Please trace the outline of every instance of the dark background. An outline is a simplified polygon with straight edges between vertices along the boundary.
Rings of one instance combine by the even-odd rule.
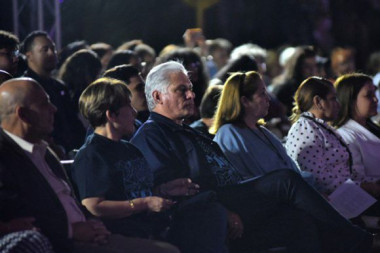
[[[267,48],[276,48],[282,45],[319,44],[315,39],[314,33],[318,26],[319,19],[324,19],[331,23],[327,33],[327,45],[323,46],[322,54],[327,54],[332,46],[352,46],[357,49],[359,66],[365,62],[369,53],[375,50],[380,50],[380,0],[237,0],[221,0],[205,11],[203,30],[207,38],[223,37],[229,40],[236,46],[243,43],[252,42]],[[183,1],[178,0],[61,0],[61,8],[62,46],[75,40],[85,40],[89,43],[102,41],[111,44],[116,47],[123,42],[133,39],[142,39],[159,51],[166,45],[171,43],[182,44],[182,36],[186,28],[191,28],[196,26],[195,10]],[[12,0],[0,0],[0,29],[12,31]],[[33,29],[27,29],[36,19],[29,11],[31,7],[26,7],[19,17],[20,21],[25,28],[20,32],[20,40]],[[53,14],[45,12],[45,21],[46,25],[53,22]]]

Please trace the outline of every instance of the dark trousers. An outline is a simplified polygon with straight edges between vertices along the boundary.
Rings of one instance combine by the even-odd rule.
[[[178,205],[163,213],[149,213],[145,212],[121,219],[109,220],[104,220],[107,227],[111,232],[120,234],[131,237],[150,238],[167,241],[176,246],[180,249],[181,253],[227,253],[226,239],[227,231],[227,218],[225,208],[219,203],[214,201],[215,197],[215,193],[211,192],[205,192],[178,202]]]
[[[250,182],[243,184],[222,187],[217,190],[219,200],[228,209],[236,213],[242,218],[246,232],[243,240],[246,247],[251,246],[258,250],[282,245],[287,247],[290,252],[330,252],[334,253],[343,252],[369,252],[373,239],[372,235],[353,225],[343,217],[318,193],[304,181],[300,175],[290,170],[277,170]]]

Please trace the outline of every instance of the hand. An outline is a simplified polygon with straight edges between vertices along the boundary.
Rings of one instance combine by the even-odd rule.
[[[160,198],[162,197],[150,196],[152,197],[148,197],[144,198],[146,204],[149,211],[155,212],[159,212],[167,210],[176,202],[174,202],[168,199]]]
[[[110,233],[101,221],[95,220],[87,220],[89,221],[73,223],[72,225],[73,233],[73,239],[78,241],[85,242],[90,242],[102,244],[107,243],[107,239],[110,234]]]
[[[6,233],[10,233],[25,230],[33,230],[38,231],[40,230],[33,225],[35,218],[33,217],[19,217],[21,218],[16,218],[9,221],[1,224],[0,226],[1,228],[0,230],[5,232]]]
[[[187,29],[184,34],[183,37],[186,47],[193,48],[197,46],[201,47],[205,46],[205,37],[203,34],[203,33],[202,29],[198,28],[194,28],[190,29]]]
[[[192,183],[191,179],[187,178],[180,178],[168,182],[159,186],[159,193],[166,196],[188,196],[193,195],[199,192],[199,188],[200,188],[198,184]]]
[[[241,238],[244,231],[244,226],[241,220],[239,215],[235,213],[228,211],[228,223],[229,233],[228,235],[230,239],[232,239]]]

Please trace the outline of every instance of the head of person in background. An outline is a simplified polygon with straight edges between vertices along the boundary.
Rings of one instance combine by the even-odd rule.
[[[7,72],[13,76],[16,76],[18,67],[19,44],[19,40],[15,35],[11,33],[6,31],[0,30],[0,70],[3,70]]]
[[[367,75],[359,73],[354,73],[350,74],[346,74],[339,77],[334,84],[337,91],[337,98],[341,105],[337,118],[333,122],[334,126],[339,128],[345,124],[351,119],[355,121],[364,127],[370,129],[374,126],[371,123],[371,117],[376,116],[377,114],[377,108],[378,100],[375,94],[376,88],[371,77]],[[380,129],[376,130],[380,131]]]
[[[135,67],[140,71],[141,71],[141,60],[135,52],[130,50],[118,50],[114,52],[106,68],[106,70],[113,68],[113,67],[125,64],[129,64]]]
[[[218,84],[214,85],[210,85],[206,90],[201,102],[200,107],[200,113],[201,119],[198,120],[193,123],[189,126],[203,133],[212,139],[213,135],[209,133],[209,128],[211,127],[214,120],[214,116],[221,93],[223,89],[223,85],[219,85]]]
[[[249,43],[236,47],[231,53],[231,60],[233,60],[239,58],[243,55],[248,55],[254,58],[256,62],[258,67],[258,71],[261,75],[265,74],[267,69],[266,62],[267,54],[267,50],[263,48],[256,44]]]
[[[94,51],[97,55],[101,62],[102,66],[102,73],[105,71],[108,64],[112,56],[113,52],[113,47],[107,43],[99,42],[90,45],[90,49]]]
[[[335,47],[331,52],[331,57],[330,55],[331,63],[331,68],[335,77],[338,77],[342,75],[355,72],[356,68],[355,57],[355,53],[356,55],[355,49],[348,47]]]
[[[297,121],[302,113],[307,112],[312,113],[315,118],[321,119],[325,121],[330,121],[334,120],[337,116],[339,111],[340,106],[337,98],[336,91],[332,83],[328,80],[323,78],[312,76],[303,81],[296,91],[294,99],[295,101],[294,106],[292,110],[292,114],[290,118],[293,122]]]
[[[195,94],[195,104],[198,109],[199,106],[204,93],[207,88],[208,84],[208,77],[204,63],[201,58],[199,54],[193,49],[187,48],[180,48],[172,51],[165,55],[160,58],[161,63],[171,61],[176,61],[181,62],[188,72],[190,80],[193,85],[193,90]]]
[[[62,48],[58,54],[58,58],[57,69],[61,68],[62,64],[66,61],[66,59],[76,52],[82,49],[89,49],[89,46],[86,41],[82,40],[80,41],[75,41],[68,44],[63,48]]]
[[[145,83],[143,79],[140,74],[139,70],[135,67],[131,65],[120,65],[112,68],[106,71],[103,76],[120,80],[127,84],[128,88],[131,93],[131,103],[133,107],[137,110],[137,119],[143,122],[148,118],[149,114],[146,97],[144,91],[145,87]]]
[[[255,59],[252,55],[243,54],[238,57],[232,60],[232,59],[220,70],[216,74],[213,78],[218,79],[223,83],[227,80],[231,73],[242,71],[240,72],[251,71],[258,71],[258,65]]]
[[[140,43],[142,44],[138,44],[134,49],[134,50],[138,56],[141,60],[142,69],[141,72],[142,77],[145,78],[149,72],[153,67],[156,61],[156,53],[154,49],[150,46],[144,43]]]
[[[91,83],[98,78],[101,70],[101,65],[100,61],[95,52],[91,50],[87,49],[83,49],[76,52],[68,58],[66,60],[63,64],[59,72],[58,78],[64,81],[69,90],[70,96],[76,109],[78,108],[78,101],[81,94],[86,87]]]
[[[257,128],[257,124],[259,120],[265,117],[268,112],[270,99],[266,90],[266,86],[263,81],[261,75],[255,71],[250,71],[242,74],[241,72],[232,74],[227,80],[225,84],[220,98],[218,104],[217,110],[214,117],[214,122],[210,130],[210,133],[215,134],[224,125],[228,123],[236,124],[243,127]]]
[[[206,40],[206,44],[208,49],[208,52],[209,56],[214,63],[216,67],[217,70],[219,70],[224,66],[226,65],[230,58],[230,54],[232,49],[232,45],[231,42],[225,39],[221,38],[217,38],[217,39],[210,40]]]
[[[50,77],[51,73],[55,68],[57,64],[57,52],[54,43],[47,33],[43,31],[33,31],[32,33],[28,34],[22,43],[21,52],[26,56],[28,67],[38,75],[44,77]]]
[[[295,51],[289,59],[286,64],[284,70],[284,77],[283,81],[285,82],[288,80],[294,80],[297,85],[298,85],[304,80],[309,77],[314,76],[318,73],[317,59],[317,55],[313,47],[309,46],[300,46],[295,48]]]

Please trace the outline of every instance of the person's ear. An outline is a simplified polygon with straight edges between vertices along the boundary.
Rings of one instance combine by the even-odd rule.
[[[162,104],[162,93],[156,90],[152,92],[152,96],[156,104]]]
[[[29,51],[25,53],[26,59],[30,60],[32,56],[32,53],[33,52]]]
[[[242,96],[240,99],[240,103],[245,107],[249,105],[247,104],[251,101],[245,96]]]
[[[319,110],[323,110],[322,99],[320,96],[317,95],[313,97],[313,104],[315,108]]]
[[[33,121],[31,121],[31,116],[29,112],[28,108],[20,106],[16,106],[15,111],[16,116],[24,122],[28,124],[29,124]]]
[[[106,118],[108,122],[115,122],[117,116],[116,113],[109,111],[111,110],[106,110]]]

